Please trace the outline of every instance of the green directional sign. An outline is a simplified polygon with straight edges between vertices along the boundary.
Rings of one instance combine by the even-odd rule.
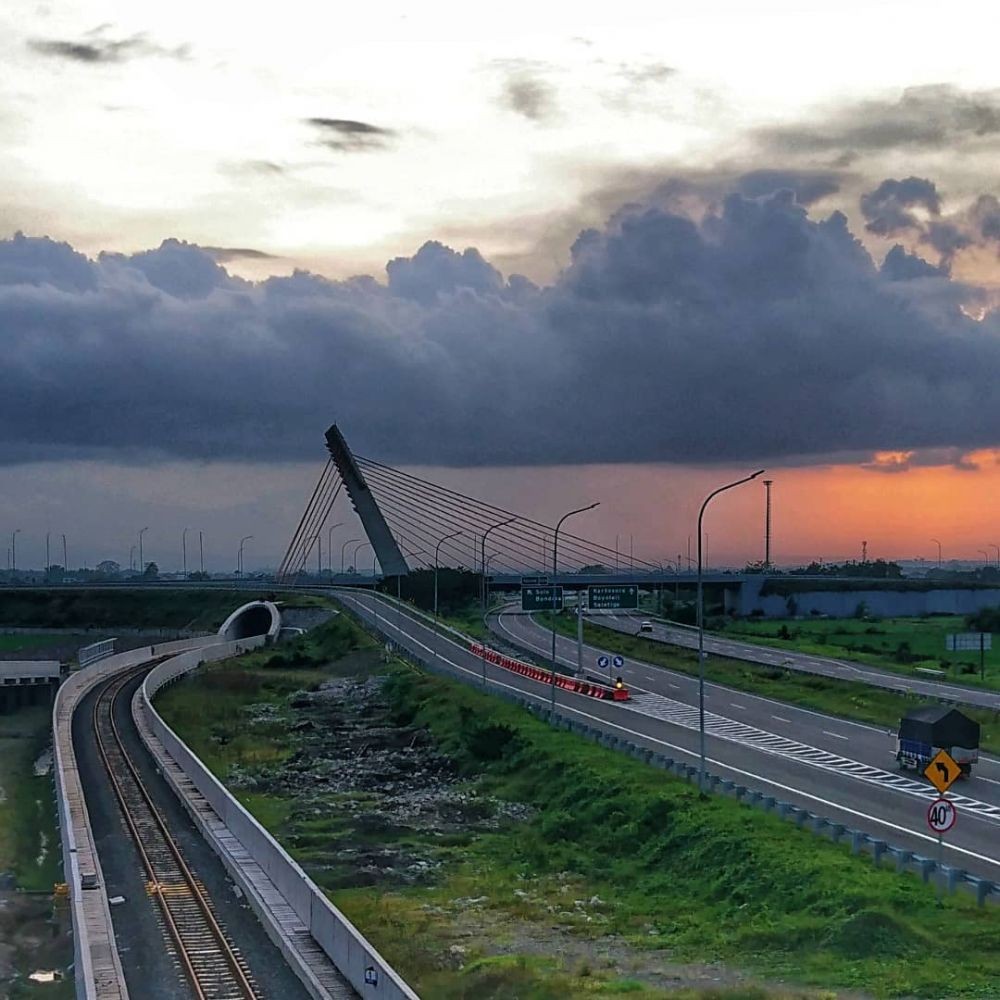
[[[523,611],[540,611],[556,609],[563,609],[563,588],[559,586],[523,586],[521,590],[521,606]]]
[[[588,609],[593,610],[638,609],[638,586],[630,584],[619,584],[617,585],[593,585],[588,588]]]

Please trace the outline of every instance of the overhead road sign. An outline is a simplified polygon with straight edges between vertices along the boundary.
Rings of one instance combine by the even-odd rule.
[[[563,588],[559,586],[527,586],[521,588],[521,606],[523,611],[561,610],[563,606]]]
[[[588,587],[588,606],[590,610],[638,609],[638,586],[633,584],[601,584]]]
[[[930,804],[927,815],[927,823],[932,831],[940,835],[950,830],[955,824],[957,817],[957,811],[953,803],[945,798],[939,798]]]
[[[940,750],[924,770],[924,774],[938,790],[943,795],[961,775],[961,769],[958,763],[944,750]]]

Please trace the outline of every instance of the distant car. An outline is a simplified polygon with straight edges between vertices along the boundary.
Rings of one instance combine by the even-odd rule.
[[[642,621],[640,625],[640,632],[650,632],[653,630],[653,626],[651,622],[647,621]]]

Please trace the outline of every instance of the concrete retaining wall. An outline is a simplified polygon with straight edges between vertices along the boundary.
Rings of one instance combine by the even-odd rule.
[[[971,614],[985,607],[993,607],[1000,604],[1000,589],[965,589],[943,587],[939,589],[916,591],[883,589],[839,591],[806,591],[792,594],[798,616],[807,616],[814,612],[834,618],[848,618],[854,615],[859,603],[864,603],[870,615],[881,617],[919,616],[923,614]],[[749,615],[758,608],[767,617],[785,618],[789,616],[788,596],[759,594],[763,582],[750,582],[743,583],[736,606],[739,614]]]
[[[263,644],[264,636],[255,639],[223,644],[177,656],[151,671],[142,687],[150,726],[163,745],[232,833],[265,872],[326,954],[362,997],[376,997],[382,1000],[420,1000],[417,996],[341,911],[333,905],[303,870],[190,750],[155,710],[152,700],[160,689],[180,676],[195,669],[203,662],[233,655],[228,648]]]

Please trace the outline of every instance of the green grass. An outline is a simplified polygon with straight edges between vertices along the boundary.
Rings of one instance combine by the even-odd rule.
[[[12,871],[20,888],[35,890],[51,890],[54,883],[62,881],[61,854],[56,826],[51,774],[34,776],[33,763],[50,743],[51,714],[47,707],[20,708],[16,713],[0,716],[0,786],[4,793],[0,802],[0,871]]]
[[[706,675],[708,680],[743,691],[832,715],[894,729],[903,715],[923,700],[853,681],[838,679],[717,656],[709,655],[706,662]],[[696,651],[667,645],[651,639],[624,634],[584,621],[585,643],[694,677],[698,673]],[[962,706],[962,712],[981,723],[981,749],[1000,754],[1000,713]],[[556,615],[557,631],[576,638],[576,618]],[[551,613],[539,613],[536,617],[539,622],[550,628]]]
[[[9,653],[41,649],[60,643],[65,642],[65,637],[58,635],[23,634],[15,635],[0,635],[0,652]]]
[[[855,619],[804,619],[778,623],[749,620],[728,622],[720,634],[783,649],[790,649],[815,655],[848,659],[913,676],[920,676],[914,668],[946,670],[950,680],[970,685],[1000,689],[1000,647],[985,652],[986,685],[980,679],[980,652],[948,652],[945,648],[945,635],[969,631],[962,616],[941,616],[869,620]]]
[[[337,889],[337,845],[422,842],[420,831],[359,828],[333,797],[323,808],[276,794],[241,793],[242,800],[270,827],[420,994],[437,998],[477,998],[602,996],[763,998],[773,994],[756,986],[670,993],[639,973],[659,962],[724,962],[764,976],[829,989],[862,989],[876,996],[988,997],[1000,995],[1000,909],[978,909],[962,895],[936,906],[933,891],[915,878],[876,868],[847,850],[724,798],[702,800],[690,786],[640,763],[551,728],[520,710],[467,687],[396,663],[386,686],[394,722],[427,729],[472,789],[534,807],[534,817],[524,823],[436,842],[443,866],[431,882],[402,888],[380,885]],[[281,760],[293,747],[287,727],[278,726],[262,740],[241,744],[216,738],[237,733],[244,705],[268,700],[285,719],[290,693],[316,674],[339,670],[335,656],[300,649],[303,667],[266,666],[267,652],[214,666],[169,691],[157,703],[167,718],[220,775],[234,764],[252,765],[265,744],[271,760]],[[550,949],[548,943],[610,939],[618,956],[631,956],[639,971],[621,971]],[[344,633],[335,645],[350,645]]]

